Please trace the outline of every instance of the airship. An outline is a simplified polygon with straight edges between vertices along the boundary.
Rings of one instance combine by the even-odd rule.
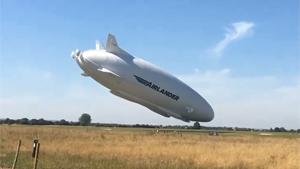
[[[199,94],[185,83],[169,73],[150,63],[140,58],[135,57],[124,50],[120,48],[114,35],[109,34],[107,40],[106,47],[103,47],[97,40],[95,49],[83,51],[77,49],[70,54],[83,71],[82,76],[90,77],[105,87],[109,89],[112,94],[127,100],[141,105],[165,117],[173,117],[188,122],[192,121],[207,122],[211,121],[214,117],[214,111],[208,102]]]

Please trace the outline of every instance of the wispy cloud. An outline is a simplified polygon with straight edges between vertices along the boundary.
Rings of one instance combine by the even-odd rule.
[[[224,51],[228,45],[232,43],[232,42],[243,38],[252,33],[255,25],[253,22],[242,21],[240,22],[236,22],[231,24],[230,27],[226,28],[226,31],[224,39],[223,39],[214,46],[211,51],[213,55],[214,56],[220,58],[223,54]]]

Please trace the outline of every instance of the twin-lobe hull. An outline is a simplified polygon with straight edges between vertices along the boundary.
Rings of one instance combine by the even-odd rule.
[[[78,65],[84,70],[84,74],[91,77],[95,80],[111,90],[111,93],[117,96],[144,106],[153,111],[163,116],[167,117],[171,116],[186,121],[200,121],[207,122],[212,120],[214,116],[214,113],[211,107],[204,98],[191,88],[175,77],[163,71],[157,67],[141,59],[135,58],[123,50],[119,48],[113,36],[109,36],[107,48],[103,51],[102,49],[85,51],[76,58]]]

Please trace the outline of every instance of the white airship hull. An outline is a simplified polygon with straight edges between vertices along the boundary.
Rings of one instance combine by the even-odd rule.
[[[186,121],[196,121],[207,122],[212,120],[214,116],[214,113],[210,105],[195,91],[175,77],[161,70],[155,66],[141,59],[132,56],[118,47],[117,43],[112,35],[109,35],[108,41],[106,49],[88,50],[75,57],[77,62],[84,72],[83,76],[89,76],[106,87],[111,90],[111,93],[117,96],[144,106],[153,111],[163,116],[167,117],[171,116]]]

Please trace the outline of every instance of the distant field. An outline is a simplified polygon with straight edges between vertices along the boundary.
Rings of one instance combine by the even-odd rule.
[[[0,168],[10,168],[13,161],[14,156],[18,139],[22,140],[21,150],[17,168],[22,169],[32,169],[32,163],[31,153],[32,149],[32,138],[39,137],[41,145],[38,168],[43,169],[153,169],[300,169],[300,135],[285,133],[270,133],[273,135],[259,135],[259,133],[251,132],[222,133],[218,136],[209,136],[204,132],[195,132],[195,130],[187,130],[176,132],[172,131],[168,131],[156,133],[156,130],[150,129],[120,128],[80,127],[44,126],[27,126],[15,125],[17,126],[0,125]]]

